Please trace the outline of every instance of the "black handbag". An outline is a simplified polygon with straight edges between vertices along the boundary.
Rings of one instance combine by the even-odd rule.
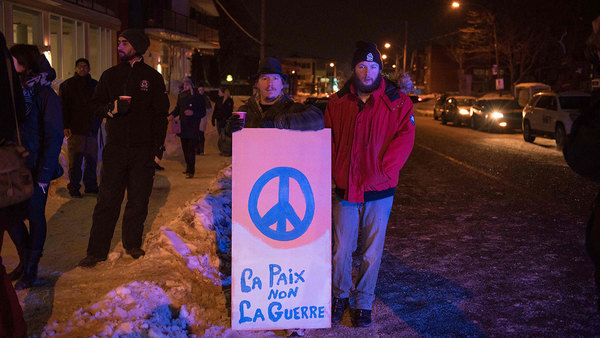
[[[21,140],[18,125],[15,102],[12,69],[12,61],[10,55],[4,55],[6,63],[12,99],[12,109],[14,114],[17,137],[18,144],[10,144],[6,142],[0,146],[0,208],[6,207],[12,205],[22,202],[28,199],[33,195],[34,189],[34,184],[31,173],[25,164],[25,159],[29,154],[21,144]]]

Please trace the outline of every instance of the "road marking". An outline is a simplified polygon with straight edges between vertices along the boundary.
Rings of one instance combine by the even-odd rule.
[[[415,145],[432,152],[458,165],[475,172],[486,177],[511,188],[519,191],[522,193],[527,193],[527,191],[519,186],[510,183],[500,178],[465,163],[457,159],[442,153],[427,146],[421,144],[415,143]]]

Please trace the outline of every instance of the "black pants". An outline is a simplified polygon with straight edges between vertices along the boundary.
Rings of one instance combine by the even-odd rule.
[[[96,171],[98,155],[98,142],[96,136],[72,135],[68,140],[68,153],[69,179],[70,183],[67,186],[70,192],[79,191],[81,186],[82,172],[82,161],[84,165],[83,180],[86,191],[95,190],[97,189],[97,178]]]
[[[34,182],[34,192],[29,201],[28,209],[29,231],[24,222],[20,221],[7,228],[7,230],[11,239],[19,251],[24,250],[33,250],[42,252],[46,240],[47,224],[45,214],[45,210],[48,196],[47,192],[45,192]],[[45,189],[48,191],[49,187]]]
[[[195,164],[196,148],[198,141],[197,139],[181,138],[182,149],[183,151],[184,157],[186,164],[186,172],[191,174],[195,174]]]
[[[87,254],[99,258],[106,258],[108,254],[115,227],[118,219],[125,190],[127,190],[127,201],[122,222],[122,241],[125,249],[141,248],[144,223],[147,216],[149,199],[152,190],[154,171],[154,153],[152,148],[131,148],[107,145],[103,152],[103,162],[101,170],[101,179],[97,201],[93,215],[93,221],[88,245]]]
[[[205,138],[204,131],[199,131],[199,137],[197,141],[197,154],[204,154],[204,150]]]

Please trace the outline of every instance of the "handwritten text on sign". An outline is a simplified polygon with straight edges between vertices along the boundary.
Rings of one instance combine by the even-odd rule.
[[[233,144],[232,267],[232,328],[241,329],[321,328],[330,326],[331,266],[331,236],[330,131],[305,132],[271,129],[245,129],[234,134]]]

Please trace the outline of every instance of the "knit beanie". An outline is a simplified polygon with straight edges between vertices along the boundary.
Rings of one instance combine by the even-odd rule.
[[[356,49],[354,53],[351,65],[353,70],[358,63],[365,61],[376,62],[379,66],[381,70],[382,66],[381,55],[377,48],[375,44],[371,42],[359,41],[356,44]]]
[[[193,88],[195,88],[194,82],[191,77],[187,76],[183,78],[182,83],[187,83]]]
[[[137,29],[127,29],[121,33],[120,36],[128,40],[128,41],[132,46],[138,55],[143,55],[149,47],[150,43],[149,39],[146,35],[143,30]]]

